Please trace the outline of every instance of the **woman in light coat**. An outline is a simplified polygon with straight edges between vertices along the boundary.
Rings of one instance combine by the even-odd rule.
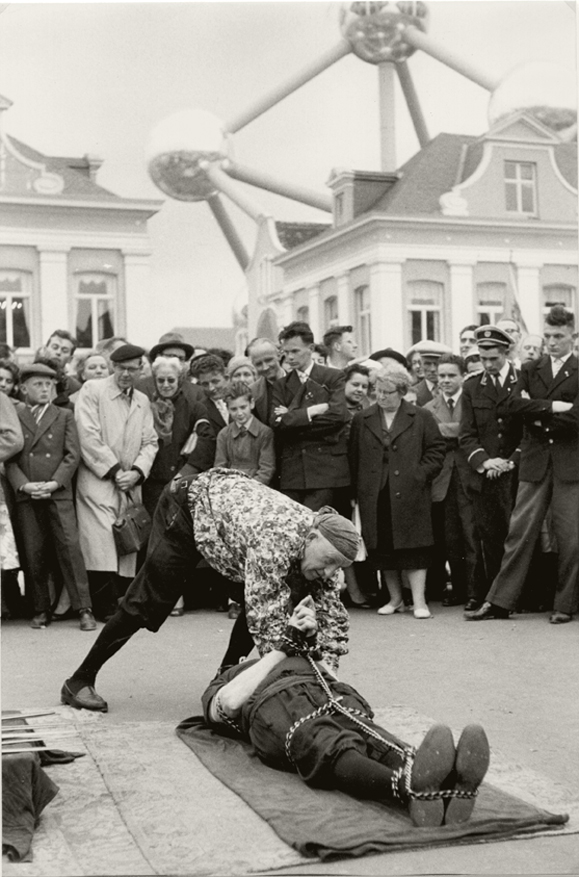
[[[127,484],[131,484],[130,495],[135,504],[141,502],[141,484],[148,475],[156,455],[158,444],[150,403],[145,394],[135,389],[134,384],[141,371],[141,348],[126,345],[112,354],[113,375],[103,380],[88,380],[81,389],[75,408],[82,458],[78,473],[77,490],[77,510],[81,548],[89,576],[95,613],[104,616],[113,608],[110,597],[120,598],[136,571],[136,553],[118,557],[111,526],[127,504]],[[133,354],[129,360],[122,357]]]

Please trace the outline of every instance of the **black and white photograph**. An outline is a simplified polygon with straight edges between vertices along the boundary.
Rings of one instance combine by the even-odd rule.
[[[2,873],[7,877],[183,877],[427,875],[574,875],[579,870],[577,623],[579,616],[579,307],[577,105],[578,20],[576,0],[205,0],[201,2],[17,2],[0,3],[0,521],[2,770]]]

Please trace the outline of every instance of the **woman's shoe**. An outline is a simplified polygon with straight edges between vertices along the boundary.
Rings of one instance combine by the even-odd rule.
[[[433,617],[431,613],[427,607],[422,608],[414,608],[413,613],[414,617],[418,619],[428,619]]]
[[[396,604],[391,602],[381,607],[377,610],[377,614],[382,615],[392,615],[397,613],[401,613],[405,611],[405,606],[403,600]]]

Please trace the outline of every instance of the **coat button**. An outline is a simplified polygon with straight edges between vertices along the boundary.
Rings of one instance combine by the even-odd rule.
[[[399,471],[400,470],[395,470],[394,473],[394,475],[398,476],[400,474]]]
[[[503,422],[503,419],[502,418],[498,418],[498,421],[496,421],[500,424],[504,423]]]
[[[499,431],[498,436],[499,439],[502,438],[502,432],[501,434]]]
[[[48,458],[52,455],[50,453],[46,453],[46,458]]]
[[[48,439],[52,439],[53,438],[52,434],[48,434]]]
[[[396,492],[395,496],[398,498],[402,497],[400,496],[402,495],[398,492]]]
[[[392,445],[392,450],[395,451],[397,450],[397,446],[396,445]]]
[[[170,466],[170,471],[174,471],[175,470],[175,466]]]
[[[553,439],[549,439],[549,444],[553,444]]]

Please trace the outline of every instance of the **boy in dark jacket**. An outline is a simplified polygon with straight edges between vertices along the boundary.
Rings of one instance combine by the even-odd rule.
[[[76,517],[73,501],[72,479],[80,460],[80,448],[73,412],[50,403],[50,399],[56,372],[44,364],[35,363],[21,370],[21,383],[24,402],[16,406],[24,437],[24,448],[6,464],[6,474],[16,494],[16,512],[23,545],[26,577],[32,592],[34,615],[31,626],[44,629],[50,622],[50,596],[48,584],[51,551],[55,552],[65,586],[69,594],[73,610],[80,612],[80,630],[95,630],[96,624],[92,613],[87,574],[79,544]]]

